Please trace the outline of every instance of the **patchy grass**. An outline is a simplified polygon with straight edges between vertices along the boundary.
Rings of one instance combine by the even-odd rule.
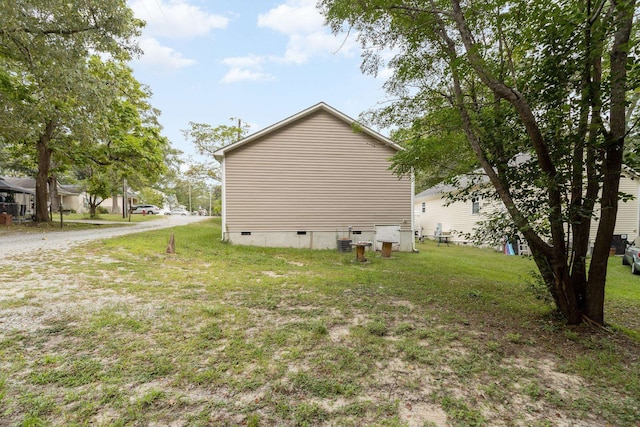
[[[164,215],[151,215],[132,214],[125,218],[122,217],[122,214],[97,214],[96,218],[91,218],[88,213],[71,213],[69,214],[64,214],[63,220],[98,220],[102,221],[125,222],[142,222],[161,219],[166,219]],[[57,219],[59,222],[59,214]]]
[[[99,227],[108,227],[109,225],[98,225],[83,223],[67,222],[63,219],[62,227],[58,218],[52,222],[46,223],[24,222],[26,223],[13,223],[8,226],[0,225],[0,236],[24,233],[61,232],[77,230],[84,230]]]
[[[195,425],[297,426],[316,425],[451,426],[518,425],[637,426],[640,415],[639,277],[632,276],[616,257],[611,259],[607,309],[611,332],[562,325],[548,305],[530,290],[528,274],[534,267],[530,260],[469,247],[420,244],[420,254],[398,253],[388,260],[371,253],[367,265],[353,262],[355,255],[326,251],[241,247],[221,243],[219,219],[202,223],[116,238],[59,256],[38,256],[36,264],[24,259],[0,264],[0,425]],[[176,255],[164,254],[170,232],[175,233]]]
[[[113,226],[120,226],[122,222],[134,223],[158,220],[168,220],[164,215],[133,215],[129,218],[123,219],[121,215],[117,214],[107,214],[99,215],[95,218],[91,219],[88,214],[64,214],[61,226],[59,214],[54,214],[52,222],[44,223],[28,222],[20,223],[14,222],[8,226],[0,225],[0,236],[24,233],[59,232],[97,228],[103,228],[112,226],[104,221],[113,222]],[[92,220],[100,221],[100,223],[91,223]]]

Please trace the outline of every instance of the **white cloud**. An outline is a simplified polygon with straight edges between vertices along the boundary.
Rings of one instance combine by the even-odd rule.
[[[137,18],[144,20],[147,24],[143,31],[143,37],[138,41],[144,53],[139,62],[157,67],[163,71],[172,71],[193,65],[197,62],[193,59],[185,58],[182,53],[161,43],[161,38],[184,39],[194,38],[206,35],[214,29],[225,29],[228,24],[228,18],[223,16],[209,13],[197,6],[189,4],[187,0],[130,0],[129,5]]]
[[[145,34],[153,36],[177,38],[192,38],[207,34],[214,29],[223,29],[227,27],[229,20],[225,16],[209,13],[183,0],[134,0],[129,3],[136,17],[146,21]]]
[[[265,62],[265,58],[263,57],[251,55],[244,57],[235,57],[225,58],[222,62],[230,67],[236,68],[258,67]]]
[[[140,46],[144,53],[139,62],[157,67],[162,70],[167,71],[172,71],[193,65],[197,62],[195,60],[184,58],[181,53],[169,47],[163,46],[156,40],[152,38],[144,38],[140,40]]]
[[[258,16],[257,23],[258,27],[272,30],[287,37],[287,44],[285,50],[280,55],[235,57],[223,60],[224,64],[230,67],[228,73],[223,77],[222,82],[227,83],[241,81],[257,81],[272,80],[273,76],[262,71],[264,65],[270,63],[280,63],[300,65],[305,63],[314,57],[337,54],[346,55],[351,55],[358,49],[355,36],[334,36],[328,28],[324,27],[324,18],[316,7],[316,0],[285,0],[285,2]]]
[[[307,62],[312,57],[338,53],[346,55],[351,55],[357,45],[355,37],[342,36],[337,37],[330,33],[329,29],[324,26],[324,19],[316,7],[316,0],[287,0],[286,2],[258,17],[258,27],[268,28],[288,36],[287,48],[281,60],[285,62],[300,64]]]
[[[221,62],[231,68],[220,81],[224,83],[233,83],[241,81],[261,81],[274,80],[273,76],[266,73],[262,72],[262,64],[266,61],[265,57],[250,55],[252,56],[226,58]]]
[[[351,56],[355,46],[354,40],[346,39],[340,39],[331,34],[320,32],[316,32],[305,35],[292,35],[289,39],[286,51],[282,59],[285,62],[300,64],[307,62],[310,58],[318,56],[340,54]]]
[[[232,68],[224,75],[220,82],[227,83],[236,83],[242,81],[266,81],[275,79],[271,75],[259,71],[255,71],[248,69],[236,68]]]
[[[269,11],[265,14],[259,15],[258,20],[258,26],[269,28],[287,35],[294,35],[298,34],[311,33],[322,30],[324,19],[316,8],[316,0],[290,0]]]

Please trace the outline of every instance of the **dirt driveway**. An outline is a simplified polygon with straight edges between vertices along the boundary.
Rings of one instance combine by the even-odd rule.
[[[37,251],[58,250],[66,250],[78,244],[94,240],[103,239],[134,233],[183,225],[208,219],[210,217],[196,216],[164,216],[155,220],[137,223],[124,223],[120,226],[110,226],[103,229],[97,228],[84,230],[66,231],[48,231],[40,233],[22,233],[18,232],[0,236],[0,263],[8,258]]]

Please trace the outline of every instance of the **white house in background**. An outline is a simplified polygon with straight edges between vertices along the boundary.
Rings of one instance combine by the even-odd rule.
[[[125,200],[123,193],[119,193],[114,196],[111,196],[105,199],[101,202],[100,207],[107,209],[111,214],[121,214],[124,206],[128,209],[133,206],[139,203],[139,198],[138,194],[134,191],[129,191]]]
[[[57,191],[64,210],[67,211],[74,211],[80,213],[85,213],[89,211],[88,204],[88,197],[85,191],[80,186],[74,185],[64,185],[57,182]],[[35,194],[35,190],[36,182],[34,178],[29,178],[3,177],[5,181],[24,188]],[[30,205],[27,209],[32,213]]]
[[[58,184],[58,193],[61,198],[64,211],[74,211],[78,213],[85,213],[89,212],[88,196],[85,190],[76,185],[68,185]]]
[[[482,200],[460,201],[447,205],[446,195],[452,191],[456,191],[455,187],[444,184],[439,184],[418,194],[414,198],[414,214],[416,231],[419,237],[434,239],[437,233],[443,233],[449,236],[449,242],[464,244],[470,243],[463,234],[471,232],[481,220]]]
[[[350,238],[354,241],[392,240],[395,250],[410,251],[414,250],[413,227],[413,180],[409,177],[398,178],[389,170],[391,157],[401,148],[390,140],[370,129],[357,126],[358,130],[354,132],[354,120],[324,103],[320,103],[235,143],[220,149],[213,154],[222,166],[222,238],[235,244],[246,245],[324,249],[336,249],[339,238]]]
[[[471,244],[463,235],[472,231],[483,218],[483,215],[499,209],[505,209],[503,205],[477,200],[462,202],[454,202],[447,206],[446,194],[456,190],[453,186],[439,184],[416,195],[414,199],[414,210],[416,229],[418,233],[426,238],[434,238],[434,234],[439,225],[442,232],[451,232],[450,241],[461,244]],[[632,195],[635,198],[626,202],[619,201],[617,220],[614,232],[613,244],[617,249],[617,253],[621,253],[624,247],[622,235],[630,242],[638,239],[640,228],[640,175],[625,166],[620,181],[620,192]],[[596,220],[592,221],[590,234],[592,243],[594,242],[598,224]]]
[[[624,165],[621,176],[619,192],[632,195],[633,199],[625,202],[619,200],[617,217],[613,237],[612,245],[616,247],[616,253],[620,254],[624,253],[624,238],[620,236],[626,236],[627,241],[640,243],[640,174]],[[597,231],[597,221],[592,221],[590,233],[592,245]]]

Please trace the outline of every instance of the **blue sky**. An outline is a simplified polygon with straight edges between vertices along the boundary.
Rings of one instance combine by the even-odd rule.
[[[148,22],[139,43],[145,54],[131,63],[137,79],[153,91],[152,105],[162,111],[160,122],[173,146],[188,155],[194,155],[194,149],[182,136],[180,129],[187,129],[189,121],[205,123],[215,126],[222,124],[231,125],[230,118],[234,117],[250,124],[252,133],[322,101],[354,118],[384,100],[383,86],[385,73],[376,78],[362,74],[360,70],[360,49],[354,35],[332,35],[315,6],[315,0],[128,0],[136,16]]]

